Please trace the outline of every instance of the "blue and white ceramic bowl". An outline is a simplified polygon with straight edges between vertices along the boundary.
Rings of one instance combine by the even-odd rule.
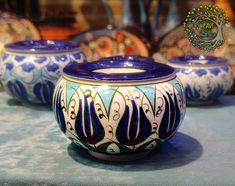
[[[66,65],[76,63],[80,63],[85,61],[85,57],[79,50],[79,46],[75,44],[66,41],[56,40],[27,40],[25,41],[18,42],[5,45],[5,51],[1,58],[1,80],[4,87],[5,91],[15,98],[23,102],[38,103],[47,104],[51,104],[54,88],[57,81],[62,74],[62,70]]]
[[[183,56],[175,57],[170,60],[168,64],[176,69],[176,73],[179,78],[183,84],[185,91],[187,100],[187,104],[192,105],[201,105],[213,103],[216,99],[225,94],[231,87],[233,83],[233,77],[232,70],[225,58],[221,58],[213,56],[197,55],[190,55],[188,56]]]
[[[167,65],[154,62],[151,58],[136,56],[116,56],[114,57],[104,58],[98,61],[68,66],[64,68],[64,73],[58,82],[54,92],[53,103],[53,108],[56,119],[62,132],[70,139],[79,146],[87,150],[95,157],[107,160],[115,160],[119,161],[140,158],[174,134],[178,128],[184,117],[185,111],[185,97],[181,84],[177,79],[173,68]]]

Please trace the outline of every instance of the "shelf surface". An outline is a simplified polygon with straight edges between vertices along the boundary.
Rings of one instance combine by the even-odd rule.
[[[62,133],[56,123],[50,106],[24,105],[13,99],[4,92],[0,92],[0,185],[5,184],[13,185],[44,184],[67,185],[144,185],[171,184],[216,184],[220,185],[225,184],[235,184],[235,116],[235,96],[227,96],[221,97],[218,103],[212,106],[200,107],[187,107],[186,116],[178,132],[168,141],[155,150],[148,156],[144,159],[133,162],[117,163],[104,162],[91,157],[87,152],[78,148],[69,141]]]

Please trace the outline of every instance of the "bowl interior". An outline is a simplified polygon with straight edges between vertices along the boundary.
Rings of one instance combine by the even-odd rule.
[[[112,74],[116,73],[120,74],[133,73],[141,73],[147,71],[143,69],[131,68],[125,67],[127,68],[100,68],[102,69],[93,70],[93,72],[101,73],[106,74]]]
[[[115,56],[101,59],[97,61],[90,63],[84,63],[71,65],[64,68],[64,74],[72,77],[82,79],[88,79],[98,81],[106,80],[111,81],[139,80],[160,79],[165,78],[171,76],[176,76],[173,68],[167,65],[158,63],[151,58],[144,57],[138,56]]]

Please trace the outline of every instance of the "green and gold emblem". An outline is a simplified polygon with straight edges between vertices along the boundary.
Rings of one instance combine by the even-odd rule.
[[[213,50],[219,47],[224,43],[224,39],[222,31],[223,25],[224,25],[228,22],[228,18],[226,15],[224,10],[214,5],[202,5],[197,8],[193,8],[189,11],[184,23],[184,28],[189,40],[192,44],[193,46],[198,48],[202,50],[209,51]]]

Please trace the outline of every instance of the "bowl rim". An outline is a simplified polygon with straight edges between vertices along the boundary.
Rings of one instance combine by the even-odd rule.
[[[213,56],[209,55],[183,55],[181,56],[177,56],[170,59],[168,63],[170,65],[184,67],[210,67],[221,66],[228,65],[228,61],[226,58]],[[198,62],[201,61],[203,62]]]
[[[80,49],[80,45],[76,43],[70,41],[62,40],[23,40],[25,41],[20,41],[11,43],[4,45],[5,51],[8,52],[18,53],[29,54],[42,54],[63,53],[68,52],[79,51]]]
[[[91,83],[102,83],[115,84],[119,83],[124,84],[145,84],[153,81],[156,82],[160,82],[167,81],[171,79],[175,78],[175,69],[165,64],[160,64],[162,63],[155,62],[153,58],[133,55],[127,56],[114,56],[101,59],[93,62],[87,63],[74,64],[67,66],[63,69],[64,75],[65,78],[74,80],[88,84]],[[128,72],[112,73],[114,72],[108,73],[98,72],[95,70],[106,69],[104,70],[111,69],[116,69],[114,68],[125,69],[132,69],[141,70],[138,72]]]

